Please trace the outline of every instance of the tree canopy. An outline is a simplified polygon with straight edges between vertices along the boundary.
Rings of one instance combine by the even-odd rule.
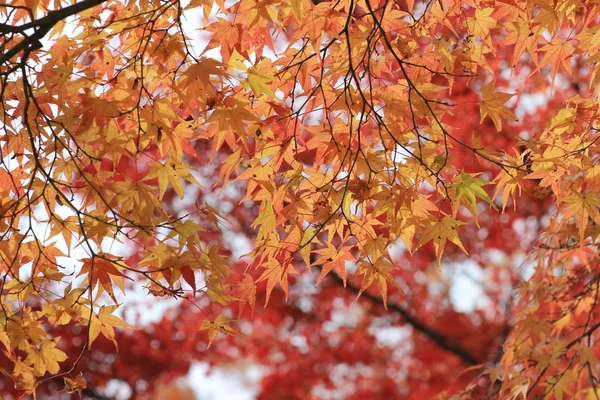
[[[106,398],[111,380],[127,386],[132,398],[192,398],[191,392],[163,386],[186,374],[194,361],[236,368],[254,364],[263,367],[257,399],[522,398],[600,398],[599,368],[600,212],[599,118],[600,2],[593,0],[252,0],[248,1],[198,0],[12,0],[0,5],[0,369],[0,393],[10,396]],[[130,305],[131,296],[178,302],[155,322],[141,324],[143,309]],[[462,306],[470,292],[478,300]]]

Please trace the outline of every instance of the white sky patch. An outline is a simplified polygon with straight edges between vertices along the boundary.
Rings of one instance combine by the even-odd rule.
[[[205,32],[200,27],[206,24],[206,22],[202,7],[187,10],[182,17],[182,29],[189,40],[190,46],[196,54],[194,55],[200,54],[207,46],[211,33]],[[209,21],[215,18],[215,16],[217,5],[215,4],[209,16]],[[182,8],[188,5],[190,1],[182,1]]]
[[[132,391],[126,383],[125,385],[122,381],[116,380],[112,380],[107,383],[104,393],[108,398],[113,398],[116,400],[125,400],[130,398]]]
[[[370,333],[376,337],[378,346],[381,347],[388,347],[398,351],[398,349],[409,350],[412,348],[412,342],[411,338],[414,330],[409,326],[390,326],[389,324],[386,326],[376,326],[378,327],[371,326],[369,329]]]
[[[528,113],[532,113],[536,111],[540,107],[545,106],[548,102],[549,94],[547,93],[544,94],[538,93],[534,94],[524,94],[520,96],[521,100],[517,108],[516,113],[519,118],[521,118],[524,112]]]
[[[518,269],[520,276],[523,281],[527,281],[532,277],[535,272],[536,267],[537,263],[532,262],[525,259],[524,259],[519,268]]]
[[[442,270],[444,274],[451,274],[452,278],[449,292],[450,300],[454,306],[454,309],[458,312],[468,313],[478,309],[484,309],[489,306],[490,302],[485,293],[484,287],[485,272],[474,261],[467,261],[457,264],[446,264]]]
[[[249,253],[255,248],[252,243],[246,236],[242,234],[230,232],[228,234],[230,237],[231,248],[233,260],[237,260],[242,258]]]
[[[258,383],[264,374],[263,369],[257,366],[249,364],[244,366],[236,365],[226,369],[217,367],[210,368],[207,363],[197,363],[192,365],[187,380],[188,384],[193,388],[199,400],[250,400],[256,398]]]

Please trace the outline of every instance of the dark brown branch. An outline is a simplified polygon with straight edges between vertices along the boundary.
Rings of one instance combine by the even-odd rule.
[[[423,334],[432,341],[439,347],[453,354],[459,358],[465,363],[471,365],[481,364],[481,362],[465,348],[454,338],[445,335],[421,322],[406,309],[398,304],[392,303],[388,303],[387,308],[402,316],[405,322],[419,332]],[[360,295],[382,306],[384,305],[383,299],[368,292],[364,292]],[[360,288],[347,281],[346,288],[357,294],[360,292]],[[343,279],[333,272],[328,275],[342,286],[343,284]]]
[[[12,26],[5,24],[0,24],[0,33],[4,34],[11,33],[20,33],[24,35],[25,39],[17,44],[8,51],[0,56],[0,65],[10,61],[11,58],[23,51],[24,55],[19,63],[23,63],[31,51],[37,50],[42,47],[40,40],[60,21],[101,4],[107,0],[84,0],[80,2],[57,10],[51,11],[44,17],[19,26]],[[35,29],[34,33],[30,35],[23,33],[29,29]]]

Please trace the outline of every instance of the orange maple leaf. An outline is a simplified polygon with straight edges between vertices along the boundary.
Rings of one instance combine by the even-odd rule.
[[[552,42],[541,48],[540,51],[545,53],[543,58],[539,65],[538,70],[551,63],[551,75],[553,82],[561,64],[567,72],[571,72],[570,58],[572,57],[574,50],[573,46],[568,41],[562,42],[559,37],[555,37]]]
[[[130,280],[133,280],[131,278],[125,275],[116,267],[114,262],[104,258],[97,257],[81,259],[84,263],[78,276],[86,275],[87,274],[91,284],[92,290],[99,284],[102,289],[108,293],[115,303],[117,303],[117,301],[114,294],[113,285],[117,285],[124,294],[125,291],[123,285],[123,278]]]
[[[498,131],[500,131],[502,127],[502,117],[514,121],[518,121],[518,120],[514,113],[504,105],[507,101],[515,95],[501,92],[495,92],[495,80],[492,80],[490,83],[482,88],[482,95],[483,99],[479,103],[481,116],[480,123],[483,122],[484,118],[489,115]]]
[[[278,282],[284,291],[287,301],[288,293],[288,276],[291,274],[298,274],[291,263],[285,263],[283,264],[274,259],[269,259],[264,266],[265,270],[256,282],[267,281],[265,306],[268,304],[272,291]]]

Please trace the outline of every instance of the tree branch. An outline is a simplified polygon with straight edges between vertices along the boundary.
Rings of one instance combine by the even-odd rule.
[[[400,305],[388,302],[387,308],[402,316],[405,322],[419,332],[423,334],[432,341],[439,347],[453,354],[459,358],[465,363],[471,365],[476,365],[482,363],[465,348],[455,338],[445,335],[421,322],[406,309]],[[380,296],[376,296],[365,291],[360,296],[365,297],[373,302],[383,306],[384,304],[383,300]],[[346,288],[357,294],[360,292],[360,288],[347,281]],[[343,285],[343,281],[340,276],[333,272],[328,275],[339,284]]]
[[[6,63],[14,56],[23,51],[24,55],[20,63],[24,62],[31,51],[37,50],[42,47],[40,40],[60,21],[101,4],[107,0],[85,0],[58,10],[51,11],[44,17],[19,26],[13,26],[6,24],[0,24],[0,34],[15,33],[19,33],[25,36],[25,39],[0,56],[0,65]],[[31,35],[24,34],[27,29],[35,29],[35,32]]]

